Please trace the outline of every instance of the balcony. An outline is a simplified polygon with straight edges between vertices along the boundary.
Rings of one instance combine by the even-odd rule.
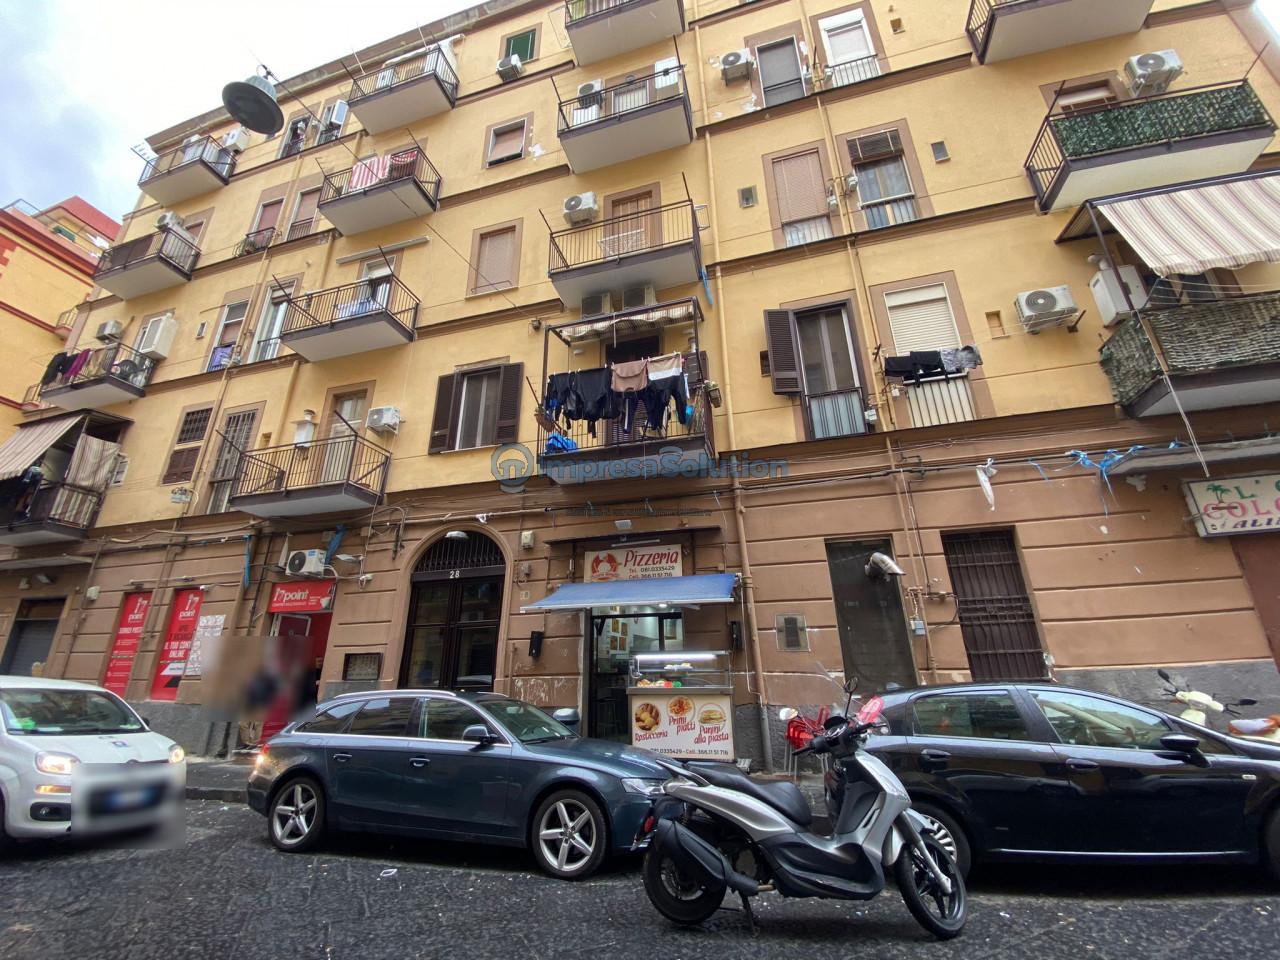
[[[695,475],[715,462],[712,409],[713,384],[705,379],[706,357],[698,348],[702,316],[698,298],[688,298],[545,327],[543,394],[537,416],[539,424],[538,462],[542,473],[558,484],[573,484],[608,479]],[[644,403],[636,405],[630,424],[621,417],[597,421],[591,430],[584,420],[553,419],[548,412],[557,410],[548,398],[549,377],[554,374],[553,337],[564,347],[566,369],[584,370],[594,362],[586,358],[595,353],[600,366],[614,358],[610,351],[616,339],[634,343],[647,340],[655,356],[669,348],[689,345],[693,348],[682,356],[689,390],[684,420],[679,417],[679,402],[665,405],[665,424],[649,425]]]
[[[163,230],[110,248],[101,255],[94,279],[99,286],[123,300],[128,300],[181,284],[189,281],[201,251],[190,236],[173,230]]]
[[[40,401],[66,410],[101,409],[142,397],[155,369],[156,361],[121,343],[113,343],[87,352],[83,360],[77,355],[70,368],[50,383],[41,387],[39,394]]]
[[[457,100],[458,76],[448,58],[437,46],[429,50],[420,50],[390,60],[380,68],[355,80],[347,97],[349,108],[369,133],[378,134],[451,109]]]
[[[966,31],[980,63],[991,63],[1101,38],[1136,32],[1142,27],[1152,5],[1152,0],[971,0]]]
[[[275,228],[263,228],[249,233],[236,245],[234,255],[236,257],[248,256],[265,251],[271,244],[277,240],[277,232]]]
[[[1246,80],[1127,100],[1066,115],[1047,116],[1024,164],[1042,211],[1074,207],[1088,199],[1151,187],[1236,173],[1246,170],[1270,143],[1275,131],[1275,123]]]
[[[643,211],[551,232],[548,274],[558,295],[566,305],[574,306],[589,294],[647,284],[662,289],[698,281],[703,273],[696,212],[690,199]]]
[[[577,64],[584,65],[607,59],[629,51],[636,50],[685,32],[683,0],[566,0],[565,26]]]
[[[295,352],[314,362],[405,344],[413,341],[419,301],[396,276],[384,276],[289,298],[280,340]]]
[[[965,373],[913,380],[904,384],[912,427],[921,427],[943,425],[971,421],[977,419],[971,388]]]
[[[361,437],[348,434],[302,444],[288,444],[244,452],[240,458],[238,474],[232,483],[229,504],[231,508],[259,517],[291,517],[338,513],[364,509],[382,503],[390,460],[389,451]]]
[[[1228,299],[1142,312],[1166,361],[1170,379],[1184,410],[1193,411],[1280,401],[1280,291],[1254,296]],[[1177,407],[1166,383],[1154,349],[1141,323],[1134,317],[1122,322],[1100,350],[1100,359],[1117,401],[1133,417],[1154,416],[1177,413]]]
[[[170,206],[215,190],[227,184],[236,164],[236,155],[211,137],[202,137],[158,155],[147,162],[138,184],[141,191],[161,205]]]
[[[581,173],[690,143],[693,138],[692,116],[682,66],[676,66],[653,74],[632,78],[592,94],[561,101],[558,106],[558,134],[561,145],[573,171]]]
[[[420,148],[413,148],[392,154],[371,158],[338,172],[325,175],[318,204],[319,212],[344,235],[352,235],[430,214],[437,209],[441,183],[440,175]]]
[[[40,485],[29,504],[21,509],[12,504],[0,506],[0,545],[25,546],[83,540],[96,518],[101,504],[102,493],[63,482]]]

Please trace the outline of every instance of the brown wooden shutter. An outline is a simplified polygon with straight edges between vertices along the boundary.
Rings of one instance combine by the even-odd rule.
[[[429,453],[437,453],[451,449],[454,430],[454,401],[457,378],[456,373],[439,377],[428,450]]]
[[[499,397],[494,436],[494,442],[499,444],[517,442],[519,427],[520,401],[524,386],[523,381],[523,363],[506,364],[500,369],[499,390]]]
[[[780,159],[773,161],[773,170],[780,220],[785,223],[828,215],[827,193],[817,150]]]
[[[901,137],[897,129],[893,129],[850,139],[848,145],[851,162],[856,164],[903,153]]]
[[[481,235],[477,257],[476,274],[473,292],[484,292],[498,290],[515,284],[515,227]]]
[[[782,395],[798,394],[802,392],[802,383],[799,364],[799,355],[792,313],[785,310],[765,310],[764,314],[765,330],[773,392]]]
[[[684,369],[687,377],[689,388],[691,392],[705,381],[707,377],[707,355],[705,351],[698,351],[697,353],[689,352],[683,354]]]
[[[192,478],[201,446],[192,446],[173,450],[160,483],[165,484],[179,483],[188,481]]]
[[[509,128],[494,132],[487,157],[487,163],[492,164],[517,158],[523,155],[525,135],[525,121]]]

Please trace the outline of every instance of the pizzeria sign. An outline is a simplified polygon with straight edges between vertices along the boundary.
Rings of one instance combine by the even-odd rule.
[[[1254,476],[1216,479],[1203,481],[1187,481],[1184,485],[1185,495],[1200,537],[1211,537],[1280,531],[1280,474],[1266,474]]]
[[[629,546],[624,544],[603,550],[587,551],[585,555],[585,582],[596,582],[677,577],[683,575],[682,550],[678,544],[661,544]]]

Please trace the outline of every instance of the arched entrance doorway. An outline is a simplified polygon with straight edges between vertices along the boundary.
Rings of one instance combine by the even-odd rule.
[[[505,564],[500,548],[490,537],[477,531],[457,531],[431,545],[419,560],[411,576],[411,594],[400,683],[404,687],[470,690],[491,690],[493,686],[502,605]]]

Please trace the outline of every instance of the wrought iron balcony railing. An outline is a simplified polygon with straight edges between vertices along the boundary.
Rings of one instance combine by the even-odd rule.
[[[626,256],[696,242],[698,231],[695,208],[691,199],[661,206],[637,213],[614,217],[588,224],[552,231],[550,239],[549,268],[550,273],[616,260]]]
[[[823,85],[828,89],[845,86],[881,76],[881,66],[878,58],[874,54],[865,57],[825,66],[822,71]]]
[[[212,137],[205,136],[162,153],[147,161],[138,182],[143,187],[152,179],[174,171],[191,163],[202,162],[208,166],[224,180],[229,179],[235,169],[236,155]]]
[[[565,20],[566,26],[571,27],[583,21],[596,17],[606,15],[637,1],[638,0],[566,0],[566,13]]]
[[[860,389],[854,388],[815,394],[806,394],[804,398],[804,412],[810,439],[825,439],[856,435],[868,432],[865,417],[866,403]]]
[[[595,92],[561,100],[558,105],[558,134],[578,130],[610,120],[624,121],[626,117],[654,104],[678,98],[687,98],[683,65],[677,65],[649,74],[631,77]]]
[[[318,225],[318,218],[312,218],[295,221],[291,223],[284,238],[284,242],[295,240],[312,234],[316,229]]]
[[[112,247],[101,255],[94,276],[96,281],[109,274],[125,270],[151,260],[163,260],[189,276],[193,270],[200,253],[198,246],[189,238],[172,231],[162,230]]]
[[[1275,129],[1274,121],[1246,79],[1127,100],[1045,118],[1024,164],[1038,197],[1043,200],[1071,161],[1147,146],[1180,143],[1219,134],[1256,128]]]
[[[321,205],[348,196],[409,180],[416,182],[426,193],[433,207],[438,204],[441,176],[423,151],[416,147],[363,161],[350,168],[325,175],[319,199]]]
[[[27,504],[21,509],[14,503],[0,505],[0,527],[15,530],[24,526],[39,525],[50,523],[85,530],[91,527],[97,516],[103,496],[100,492],[63,482],[41,484]]]
[[[417,55],[406,57],[398,62],[368,73],[354,81],[347,98],[349,104],[355,105],[362,99],[391,89],[401,84],[429,76],[434,75],[441,84],[451,104],[456,101],[459,81],[455,70],[438,46]]]
[[[253,254],[266,250],[276,239],[276,228],[265,228],[248,233],[236,247],[235,256],[239,257]]]
[[[339,485],[354,487],[377,496],[384,494],[390,460],[389,451],[361,437],[345,435],[299,444],[287,444],[243,452],[231,492],[231,498],[284,494],[312,488]]]
[[[411,333],[415,327],[419,303],[418,298],[396,276],[382,276],[296,296],[289,298],[281,335],[286,337],[291,333],[339,324],[346,320],[377,314],[386,315]]]
[[[155,360],[120,342],[116,342],[87,351],[87,357],[74,356],[69,370],[41,388],[41,394],[63,387],[110,379],[121,381],[137,388],[143,388],[149,383],[156,366]]]

